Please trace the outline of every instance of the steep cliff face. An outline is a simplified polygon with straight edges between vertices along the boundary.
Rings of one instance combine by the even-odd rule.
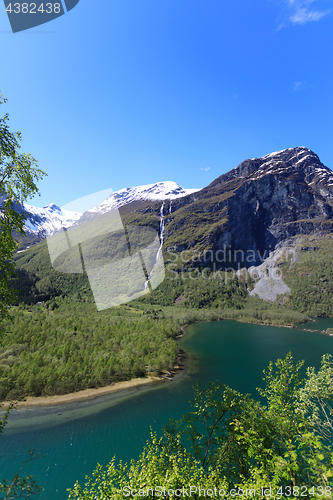
[[[225,248],[239,251],[234,257],[234,261],[241,262],[246,255],[252,255],[251,262],[260,262],[263,252],[274,249],[278,242],[298,234],[306,234],[316,231],[331,231],[333,227],[333,172],[322,164],[316,154],[306,148],[298,147],[269,154],[263,157],[244,161],[236,168],[218,178],[204,189],[174,202],[172,214],[167,218],[165,236],[166,242],[165,247],[173,247],[177,251],[196,247],[199,252],[209,248],[216,252]]]

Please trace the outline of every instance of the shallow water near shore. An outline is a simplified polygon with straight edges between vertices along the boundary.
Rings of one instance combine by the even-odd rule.
[[[333,318],[324,318],[295,329],[248,324],[231,321],[223,321],[212,323],[196,323],[188,328],[189,335],[179,341],[179,346],[188,353],[188,372],[168,381],[105,396],[92,400],[51,407],[38,407],[24,408],[13,412],[1,438],[0,478],[10,477],[20,469],[22,461],[26,459],[30,448],[44,456],[27,465],[21,475],[33,474],[36,482],[44,488],[36,498],[51,500],[65,500],[69,497],[65,489],[73,486],[77,479],[83,484],[85,474],[90,476],[97,463],[106,464],[113,456],[126,461],[138,457],[149,435],[150,427],[159,433],[171,417],[176,419],[189,410],[189,401],[193,395],[193,386],[200,380],[204,386],[209,381],[218,380],[240,391],[256,394],[255,388],[262,385],[262,370],[266,368],[269,362],[285,356],[290,350],[296,360],[304,359],[306,366],[319,366],[322,353],[333,353],[333,337],[303,330],[305,329],[322,330],[333,326]]]

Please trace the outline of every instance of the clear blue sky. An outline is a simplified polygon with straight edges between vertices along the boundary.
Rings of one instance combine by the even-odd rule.
[[[53,202],[63,205],[75,199],[110,187],[114,189],[172,179],[187,188],[203,187],[247,158],[262,156],[273,151],[296,146],[305,146],[315,151],[325,165],[333,168],[333,8],[331,0],[81,0],[74,9],[54,21],[24,32],[12,34],[4,5],[0,1],[0,90],[9,102],[0,109],[0,114],[9,113],[11,129],[23,132],[22,150],[38,158],[39,166],[49,174],[39,185],[42,196],[30,202],[38,207]]]

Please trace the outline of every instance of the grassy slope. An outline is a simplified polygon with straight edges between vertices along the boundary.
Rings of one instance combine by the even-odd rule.
[[[282,265],[282,269],[285,281],[291,289],[291,293],[284,304],[290,309],[305,313],[311,316],[333,316],[333,262],[332,258],[333,242],[333,235],[327,235],[323,237],[303,236],[300,243],[299,260],[291,268],[286,264]]]

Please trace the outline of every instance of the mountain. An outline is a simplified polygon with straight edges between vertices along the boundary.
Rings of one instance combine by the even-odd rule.
[[[119,208],[135,201],[140,201],[173,200],[197,191],[196,189],[184,189],[176,183],[171,181],[167,181],[143,186],[125,188],[113,193],[104,201],[100,204],[84,213],[70,211],[61,209],[60,207],[53,203],[41,208],[26,204],[17,210],[26,212],[28,214],[25,226],[26,234],[31,237],[35,237],[35,241],[43,239],[53,234],[62,228],[68,228],[74,225],[82,222],[98,214],[103,214],[111,210]]]
[[[58,206],[56,204],[52,203],[42,208],[38,208],[25,203],[22,210],[28,214],[25,226],[26,233],[44,238],[54,233],[62,228],[67,228],[71,226],[80,219],[83,213],[63,210]]]
[[[203,262],[215,263],[222,267],[244,265],[248,267],[262,263],[264,257],[280,243],[296,235],[332,232],[333,226],[333,172],[323,164],[314,152],[304,147],[296,147],[271,153],[259,158],[248,159],[201,190],[185,190],[175,183],[168,182],[123,189],[114,193],[105,201],[82,215],[67,214],[63,220],[60,216],[61,209],[53,205],[46,207],[51,218],[44,218],[38,226],[40,236],[44,237],[62,226],[78,224],[118,207],[124,225],[148,225],[163,233],[161,237],[164,252],[173,253],[175,260],[183,250],[197,256],[196,266]],[[31,230],[35,230],[37,218],[41,214],[35,214],[33,222],[30,216]]]
[[[237,264],[252,265],[262,263],[262,257],[275,248],[278,243],[297,235],[333,231],[333,172],[322,164],[318,156],[312,151],[304,147],[297,147],[271,153],[259,158],[248,159],[229,172],[220,176],[205,188],[164,205],[164,249],[177,253],[190,250],[193,255],[200,256],[198,263],[206,252],[205,260],[213,260],[222,265]],[[143,214],[148,211],[156,216],[156,229],[162,204],[151,204],[148,209],[146,202],[141,208],[136,204],[136,219],[141,223],[139,212]],[[125,208],[130,211],[131,204]],[[131,219],[128,213],[126,218]]]
[[[330,289],[323,287],[323,274],[318,270],[324,263],[328,282],[333,274],[325,267],[331,251],[333,227],[333,172],[323,164],[314,152],[304,147],[296,147],[268,154],[262,157],[245,160],[234,169],[220,176],[205,188],[187,193],[181,188],[171,189],[163,183],[152,186],[144,186],[119,191],[93,209],[86,212],[72,224],[75,225],[90,220],[85,229],[98,228],[101,223],[104,231],[89,232],[85,252],[90,251],[107,266],[112,261],[119,250],[136,255],[138,249],[144,251],[150,242],[144,238],[136,241],[136,226],[152,227],[160,234],[160,245],[156,252],[156,258],[163,251],[166,278],[157,290],[153,290],[152,303],[170,305],[187,300],[186,304],[202,304],[208,292],[215,297],[213,303],[221,303],[221,285],[225,286],[223,298],[235,298],[236,290],[246,294],[246,289],[266,300],[272,301],[291,290],[291,303],[299,310],[304,300],[304,289],[313,293],[307,303],[307,310],[312,310],[311,302],[326,304],[319,311],[331,311],[331,299],[321,295]],[[62,294],[63,280],[61,273],[54,277],[55,282],[47,282],[52,269],[46,245],[41,245],[36,254],[32,252],[17,257],[24,266],[34,259],[25,270],[34,273],[38,270],[39,276],[46,281],[38,285],[38,289],[50,294],[57,290]],[[108,210],[118,207],[122,225],[126,228],[121,239],[104,225]],[[236,273],[219,273],[222,269],[238,268],[237,274],[244,289],[237,289],[238,285],[228,281]],[[315,269],[310,288],[308,276],[311,269]],[[283,282],[280,270],[289,277],[289,281]],[[61,259],[67,262],[68,255],[64,251]],[[311,253],[309,262],[304,256],[304,252]],[[209,284],[210,277],[220,278]],[[67,288],[72,290],[71,277]],[[200,283],[192,281],[201,276]],[[318,264],[316,268],[310,258]],[[182,196],[176,196],[179,189]],[[323,244],[325,252],[320,253]],[[316,250],[316,256],[311,254]]]
[[[176,183],[172,181],[167,181],[142,186],[125,188],[111,194],[109,198],[108,198],[100,204],[88,211],[88,213],[94,214],[95,213],[105,213],[113,209],[118,209],[124,205],[138,201],[173,200],[198,191],[198,189],[184,189]]]

